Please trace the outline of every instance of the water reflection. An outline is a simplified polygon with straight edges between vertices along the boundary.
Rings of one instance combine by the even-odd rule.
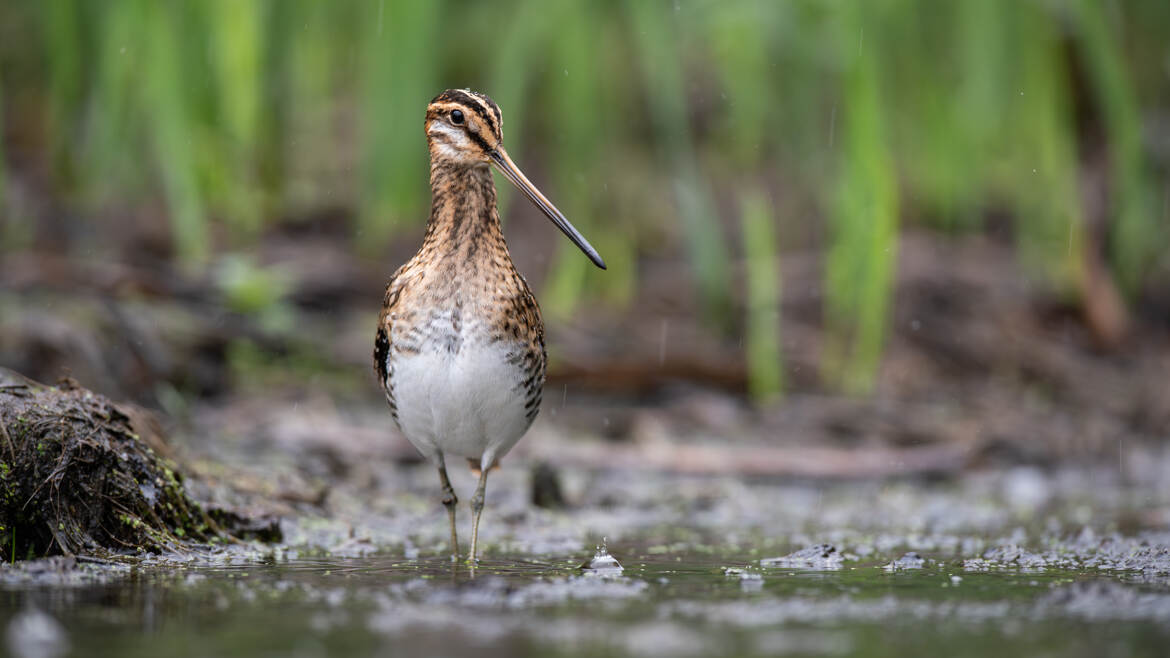
[[[672,655],[736,652],[746,655],[861,646],[872,633],[887,627],[915,629],[891,644],[906,653],[937,651],[960,637],[978,632],[990,646],[1015,646],[1021,639],[1008,625],[1026,622],[1029,638],[1043,638],[1049,650],[1082,653],[1100,645],[1104,636],[1145,644],[1170,641],[1170,585],[1078,571],[966,571],[942,556],[922,556],[920,569],[883,570],[902,553],[855,559],[831,571],[770,567],[753,555],[708,549],[700,552],[623,550],[624,568],[600,578],[583,571],[580,555],[482,561],[474,568],[439,555],[410,560],[397,555],[350,558],[301,558],[264,564],[136,568],[111,574],[109,582],[9,584],[0,601],[10,653],[21,656],[56,656],[70,647],[98,656],[377,653],[390,644],[412,655],[486,650],[487,655],[544,655],[553,647],[567,652]]]

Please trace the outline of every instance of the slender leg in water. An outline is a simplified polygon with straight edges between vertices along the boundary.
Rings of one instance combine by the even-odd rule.
[[[473,522],[471,551],[469,557],[469,561],[473,564],[477,562],[477,550],[478,530],[481,516],[484,505],[487,475],[490,468],[485,467],[481,469],[477,487],[471,501],[471,507],[473,514]]]
[[[452,561],[457,560],[458,554],[458,544],[456,528],[456,510],[457,498],[453,488],[449,480],[442,454],[439,458],[438,470],[443,494],[442,502],[448,512],[450,528],[450,544]]]

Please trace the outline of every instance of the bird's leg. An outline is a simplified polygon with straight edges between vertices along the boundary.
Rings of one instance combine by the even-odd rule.
[[[477,563],[477,545],[479,524],[484,505],[487,475],[490,468],[481,468],[478,484],[470,503],[473,515],[472,539],[471,550],[469,557],[469,562],[473,564]]]
[[[449,517],[451,558],[453,562],[457,560],[458,556],[458,544],[456,528],[456,510],[457,498],[448,476],[442,456],[440,455],[438,463],[438,471],[443,493],[442,504],[446,507]]]

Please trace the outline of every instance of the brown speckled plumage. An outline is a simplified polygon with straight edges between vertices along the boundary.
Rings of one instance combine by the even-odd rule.
[[[509,360],[526,374],[522,380],[529,422],[535,418],[539,410],[547,360],[544,343],[544,327],[537,300],[510,257],[499,219],[494,185],[487,165],[463,166],[433,161],[431,171],[433,197],[431,214],[423,243],[416,255],[395,273],[386,289],[375,345],[375,368],[396,421],[397,413],[389,353],[417,353],[429,346],[453,351],[474,347],[462,331],[465,315],[474,313],[484,324],[486,332],[469,340],[507,344]],[[450,319],[451,332],[437,335],[432,330],[438,318]]]
[[[425,127],[431,160],[432,209],[423,242],[417,253],[394,274],[386,290],[375,336],[374,365],[395,422],[405,437],[437,466],[450,521],[452,552],[456,554],[455,494],[445,471],[445,454],[464,456],[482,472],[471,503],[473,514],[471,561],[476,557],[478,530],[488,471],[528,429],[539,411],[546,368],[543,321],[534,295],[513,264],[501,228],[490,167],[494,165],[533,202],[600,268],[605,265],[594,249],[512,163],[502,145],[502,113],[493,101],[484,95],[464,90],[449,90],[436,97],[427,107]]]

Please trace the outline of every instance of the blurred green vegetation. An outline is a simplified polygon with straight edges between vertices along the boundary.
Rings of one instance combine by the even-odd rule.
[[[244,250],[266,226],[337,206],[353,212],[355,248],[377,255],[398,232],[425,222],[428,198],[422,116],[426,101],[444,88],[467,86],[487,92],[504,108],[508,148],[610,262],[609,272],[597,272],[565,242],[541,291],[547,314],[564,317],[587,298],[622,306],[634,297],[638,257],[682,250],[692,267],[692,288],[711,327],[744,335],[753,391],[768,396],[783,387],[778,328],[780,252],[814,245],[825,250],[826,375],[847,390],[866,391],[878,366],[888,322],[899,226],[918,222],[957,232],[983,230],[988,215],[1009,216],[1023,257],[1056,286],[1075,295],[1090,221],[1104,222],[1104,251],[1125,294],[1140,292],[1167,253],[1166,163],[1152,156],[1143,125],[1170,107],[1170,3],[1160,0],[869,0],[552,2],[236,0],[167,1],[10,0],[0,7],[0,109],[7,135],[0,143],[0,199],[4,199],[16,147],[41,153],[43,162],[21,165],[41,172],[58,205],[100,229],[119,221],[117,210],[162,201],[177,258],[189,268],[204,267],[215,250]],[[1095,140],[1102,144],[1108,191],[1106,218],[1087,218],[1081,180]],[[238,266],[227,279],[240,303],[272,308],[275,293],[255,290],[265,277]],[[23,233],[9,217],[3,237],[11,245]]]

